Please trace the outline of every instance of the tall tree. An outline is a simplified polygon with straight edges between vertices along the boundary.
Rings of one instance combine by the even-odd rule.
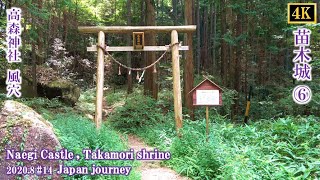
[[[197,17],[196,15],[197,21],[197,48],[196,47],[197,55],[196,59],[197,63],[197,73],[200,74],[200,65],[201,55],[200,48],[201,50],[200,42],[201,44],[200,39],[201,41],[200,36],[200,31],[201,27],[200,22],[200,0],[197,0]]]
[[[224,36],[226,33],[226,0],[220,0],[221,8],[221,77],[222,81],[225,86],[227,85],[227,44],[225,40],[224,41]]]
[[[149,95],[156,99],[158,98],[158,92],[157,75],[156,66],[153,67],[146,70],[145,76],[144,89],[144,93],[145,95]],[[155,14],[155,4],[153,0],[145,0],[146,4],[146,25],[149,26],[154,26],[156,25]],[[145,44],[153,46],[156,45],[156,38],[154,33],[150,32],[145,35]],[[156,61],[156,59],[155,52],[146,52],[146,57],[145,62],[146,60],[146,65],[149,65]]]
[[[188,45],[189,49],[186,53],[186,59],[184,65],[184,97],[185,105],[188,109],[189,115],[193,120],[194,118],[194,114],[192,100],[192,94],[189,94],[193,87],[194,81],[194,76],[193,53],[193,38],[192,33],[187,33],[185,39],[186,45]],[[192,0],[186,0],[185,3],[185,24],[188,25],[192,25],[193,23],[193,16]]]
[[[38,55],[39,59],[38,63],[40,64],[44,63],[44,51],[43,46],[44,42],[42,41],[44,40],[43,35],[43,29],[44,29],[43,25],[43,21],[41,17],[38,17],[37,20],[37,25],[38,23],[37,29],[38,39],[37,37],[38,51]],[[43,2],[42,0],[38,0],[38,11],[42,11]]]
[[[37,64],[36,55],[36,37],[32,36],[34,37],[31,39],[32,57],[32,82],[33,92],[37,92],[37,77],[36,73],[37,69],[36,62]],[[31,21],[32,23],[32,31],[36,32],[36,19],[34,15],[33,16]],[[39,38],[38,36],[37,38]]]
[[[128,82],[127,92],[128,94],[132,93],[132,72],[128,71],[127,71],[127,84]],[[130,26],[131,24],[131,0],[127,0],[127,25]],[[132,66],[131,59],[131,52],[127,52],[127,63],[130,68]],[[131,36],[129,33],[127,36],[127,43],[128,45],[131,44]]]
[[[216,5],[217,4],[213,3],[213,19],[214,19],[212,23],[213,23],[213,34],[212,32],[213,36],[213,38],[212,42],[213,40],[212,49],[212,66],[213,64],[212,72],[213,70],[212,74],[218,74],[214,72],[218,69],[217,67],[217,63],[218,65],[216,58],[216,44],[217,30],[216,25],[217,27],[217,18]]]
[[[233,79],[232,79],[234,71],[233,72],[234,68],[233,67],[235,63],[235,50],[234,46],[235,40],[233,39],[234,35],[234,15],[233,10],[231,6],[227,6],[226,9],[226,22],[228,29],[227,36],[224,36],[225,39],[230,41],[227,43],[228,51],[227,49],[228,55],[226,61],[227,65],[226,72],[226,86],[230,88],[232,88],[232,85]],[[230,1],[230,5],[232,2],[233,1]],[[232,116],[233,118],[233,113]]]
[[[201,65],[202,65],[204,70],[209,70],[207,69],[211,66],[210,65],[208,62],[208,41],[209,37],[208,24],[208,9],[206,6],[203,11],[203,16],[202,26],[203,24],[202,33],[202,43],[201,41],[202,47],[202,53],[201,57],[202,61]]]
[[[177,10],[178,12],[177,4],[178,4],[177,0],[172,0],[173,15],[174,21],[174,25],[177,25],[178,23],[178,16],[177,18],[178,15]]]
[[[233,88],[237,91],[237,95],[234,106],[234,113],[232,114],[238,114],[240,90],[240,85],[241,69],[241,65],[242,49],[243,43],[241,40],[239,44],[238,42],[238,46],[235,47],[236,50],[235,54],[234,73],[233,80],[234,78],[234,83]],[[242,16],[239,12],[236,17],[236,37],[239,38],[239,37],[242,33]]]

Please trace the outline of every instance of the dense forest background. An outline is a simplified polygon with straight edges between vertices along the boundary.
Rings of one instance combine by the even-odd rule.
[[[15,100],[32,108],[52,124],[62,147],[79,154],[83,148],[98,149],[109,151],[127,151],[134,136],[140,138],[149,145],[171,153],[171,159],[160,163],[182,175],[194,179],[316,179],[320,177],[320,128],[319,124],[320,110],[320,24],[300,25],[288,25],[287,20],[287,3],[298,1],[260,0],[251,1],[241,0],[2,0],[0,11],[0,107],[6,99],[6,70],[20,68],[22,73],[22,98]],[[97,34],[80,34],[77,28],[81,26],[129,26],[152,26],[197,25],[196,33],[179,34],[179,41],[190,47],[189,51],[181,52],[181,79],[183,90],[183,127],[181,131],[182,136],[177,136],[174,121],[171,56],[170,52],[154,67],[146,71],[142,82],[138,83],[142,72],[132,72],[120,67],[106,56],[105,61],[105,82],[103,104],[103,128],[97,132],[93,122],[95,110],[96,62],[96,52],[87,52],[86,48],[97,43]],[[296,81],[293,77],[294,39],[293,32],[300,26],[311,30],[312,81]],[[223,107],[210,107],[210,134],[207,142],[205,115],[204,107],[193,108],[189,91],[205,78],[212,80],[223,89]],[[8,63],[5,58],[6,38],[6,9],[19,6],[22,10],[22,63]],[[162,52],[112,52],[113,57],[130,67],[144,67],[153,62],[160,56]],[[137,161],[82,161],[70,160],[63,163],[72,166],[90,166],[94,164],[101,166],[134,166],[134,171],[127,177],[116,177],[116,179],[141,179]],[[312,101],[305,105],[299,105],[294,102],[292,96],[292,88],[303,84],[308,85],[313,92]],[[132,42],[132,34],[108,34],[106,36],[106,44],[112,46],[130,46]],[[56,89],[48,91],[54,94],[41,94],[44,86],[57,79],[63,79],[73,84],[52,84],[66,90],[77,98],[62,93],[67,99],[67,103],[62,101],[61,94],[55,94]],[[145,45],[170,45],[170,33],[145,34]],[[0,154],[6,145],[17,142],[22,151],[26,142],[10,141],[12,127],[5,122],[2,131],[6,136],[0,141]],[[245,111],[250,89],[252,89],[249,123],[243,123]],[[112,179],[116,176],[102,176],[77,175],[67,178]],[[317,2],[320,8],[319,0],[309,1],[303,0],[298,2]]]

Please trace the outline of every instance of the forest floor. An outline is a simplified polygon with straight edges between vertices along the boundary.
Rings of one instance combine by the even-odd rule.
[[[188,180],[187,176],[186,178],[181,176],[171,169],[166,167],[162,167],[160,164],[160,161],[154,160],[155,161],[149,160],[143,160],[145,161],[141,161],[141,165],[138,170],[141,174],[141,180]],[[141,139],[134,135],[130,134],[128,136],[128,144],[129,148],[134,148],[135,152],[139,151],[144,148],[148,151],[153,151],[154,149],[155,148],[149,146],[142,141]]]

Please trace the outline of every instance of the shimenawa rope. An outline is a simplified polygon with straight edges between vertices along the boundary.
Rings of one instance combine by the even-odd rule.
[[[123,64],[117,60],[107,51],[106,47],[103,47],[98,44],[97,43],[97,47],[98,47],[103,50],[105,54],[111,57],[111,59],[119,65],[129,70],[129,71],[133,70],[131,71],[143,71],[153,66],[157,63],[163,58],[165,54],[171,50],[174,45],[181,44],[177,42],[178,43],[170,44],[168,49],[154,62],[151,64],[145,67],[141,68],[136,68],[128,67],[127,65]]]

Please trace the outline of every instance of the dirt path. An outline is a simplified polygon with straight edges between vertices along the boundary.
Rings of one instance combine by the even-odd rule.
[[[160,162],[161,161],[153,161],[148,160],[144,161],[141,161],[142,165],[139,167],[138,171],[142,172],[141,173],[142,180],[188,180],[188,178],[180,176],[174,171],[169,168],[165,167],[161,167]],[[134,135],[128,135],[128,143],[129,147],[134,149],[136,153],[138,151],[139,151],[144,148],[148,151],[150,151],[154,150],[154,148],[149,146],[144,143],[141,139]]]

